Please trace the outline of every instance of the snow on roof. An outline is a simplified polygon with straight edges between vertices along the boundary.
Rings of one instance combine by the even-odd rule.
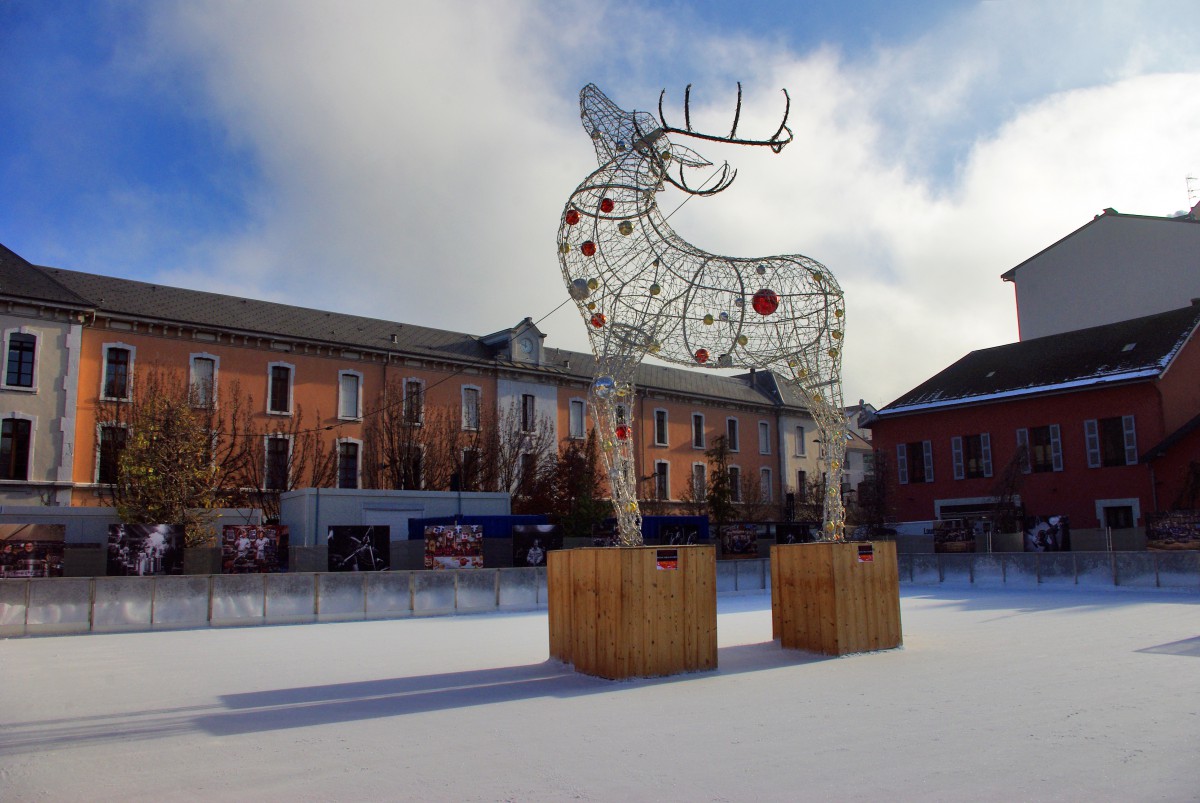
[[[1200,324],[1200,305],[1193,305],[1165,313],[974,351],[878,411],[881,416],[1090,387],[1096,385],[1152,379],[1161,375]]]

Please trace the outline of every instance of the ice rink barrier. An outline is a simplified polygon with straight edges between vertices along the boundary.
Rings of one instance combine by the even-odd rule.
[[[1020,588],[1055,587],[1105,588],[1119,587],[1189,591],[1200,592],[1200,551],[1139,551],[1135,552],[1082,552],[935,554],[910,553],[897,555],[901,584]]]
[[[22,579],[0,580],[0,637],[343,621],[544,609],[548,605],[545,568],[488,568],[468,570],[419,570],[372,573],[319,573]],[[1200,552],[1146,552],[975,553],[965,554],[902,553],[897,556],[899,579],[903,586],[935,585],[1016,589],[1125,587],[1200,592]],[[759,559],[717,561],[717,594],[753,593],[769,590],[769,560]]]

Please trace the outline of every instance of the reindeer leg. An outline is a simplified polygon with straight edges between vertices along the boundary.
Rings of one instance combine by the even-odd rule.
[[[805,368],[796,360],[789,363],[792,383],[800,389],[818,429],[821,446],[820,463],[824,478],[823,522],[821,540],[832,541],[844,541],[845,511],[841,493],[841,479],[848,437],[848,430],[843,409],[840,381],[827,379],[812,368]]]
[[[601,358],[598,363],[589,397],[618,526],[618,536],[622,546],[641,546],[643,542],[641,531],[641,515],[637,497],[637,481],[634,458],[634,433],[632,417],[632,406],[634,398],[633,371],[640,359],[631,362],[627,359],[619,361]],[[626,410],[623,419],[618,413],[619,408]]]

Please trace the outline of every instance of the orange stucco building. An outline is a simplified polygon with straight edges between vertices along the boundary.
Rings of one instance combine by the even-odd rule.
[[[311,486],[451,488],[451,483],[466,482],[466,453],[490,429],[515,429],[525,442],[535,435],[559,450],[585,437],[592,424],[586,401],[592,375],[592,355],[548,347],[545,335],[527,318],[507,330],[479,336],[33,265],[4,250],[19,284],[49,283],[86,307],[78,317],[77,371],[57,383],[73,385],[73,415],[66,416],[71,504],[100,505],[124,436],[123,412],[151,373],[188,385],[199,407],[210,403],[218,416],[239,411],[236,433],[248,441],[256,464],[248,475],[256,486],[279,490]],[[639,496],[666,513],[688,502],[694,482],[708,478],[706,451],[720,434],[731,440],[730,471],[738,473],[738,492],[777,511],[804,471],[818,472],[815,430],[802,405],[769,373],[722,376],[648,364],[641,366],[627,412],[635,434]],[[438,469],[428,441],[400,447],[412,465],[397,471],[397,458],[372,447],[370,428],[388,415],[429,432],[439,425],[461,458],[456,468]],[[332,458],[324,473],[292,457],[302,436]]]

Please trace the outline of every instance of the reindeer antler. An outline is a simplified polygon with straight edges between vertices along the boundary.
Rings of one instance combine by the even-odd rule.
[[[687,85],[685,92],[685,128],[681,129],[670,125],[666,122],[663,107],[665,88],[660,94],[658,111],[663,133],[676,133],[712,141],[744,145],[766,146],[771,148],[773,152],[778,153],[793,139],[793,132],[786,126],[790,110],[790,96],[786,89],[782,90],[785,97],[785,112],[778,130],[767,140],[740,139],[735,135],[739,121],[742,101],[742,88],[740,82],[737,82],[738,94],[733,123],[730,134],[725,137],[701,133],[693,130],[690,119],[690,92],[692,85]]]

